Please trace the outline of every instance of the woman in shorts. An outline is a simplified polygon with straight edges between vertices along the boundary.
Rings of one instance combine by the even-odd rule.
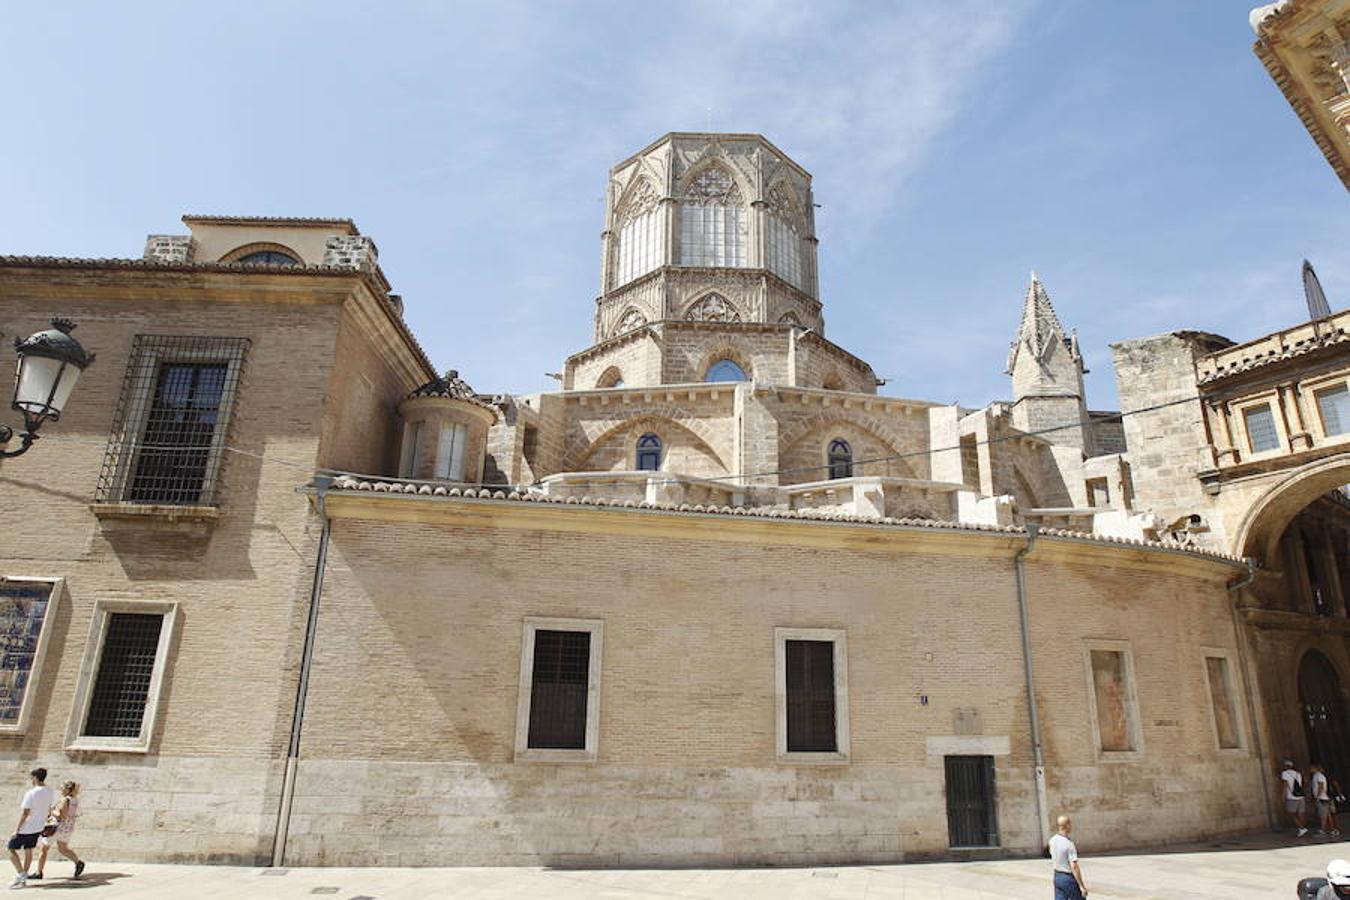
[[[52,809],[50,821],[55,821],[57,827],[54,835],[41,837],[36,874],[29,878],[43,879],[44,868],[51,845],[54,841],[58,850],[61,855],[75,863],[73,878],[80,878],[86,864],[73,850],[70,845],[74,832],[79,810],[79,785],[73,781],[66,781],[62,787],[62,794],[56,805]]]

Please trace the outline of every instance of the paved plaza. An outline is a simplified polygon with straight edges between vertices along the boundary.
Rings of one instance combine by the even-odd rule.
[[[326,896],[342,900],[513,900],[520,897],[559,900],[709,900],[728,898],[751,900],[994,900],[1050,897],[1048,860],[1034,859],[851,867],[694,869],[402,868],[297,868],[278,870],[234,867],[92,863],[82,882],[67,880],[68,864],[50,864],[47,881],[31,883],[27,890],[56,893],[76,891],[87,897],[150,900],[290,900]],[[1350,856],[1350,843],[1321,841],[1292,843],[1278,836],[1254,835],[1244,839],[1183,848],[1180,852],[1116,854],[1083,858],[1092,898],[1166,898],[1170,900],[1275,900],[1293,896],[1298,878],[1321,873],[1330,858]]]

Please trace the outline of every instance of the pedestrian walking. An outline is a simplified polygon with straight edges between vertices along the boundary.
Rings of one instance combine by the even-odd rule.
[[[1283,782],[1283,795],[1285,811],[1294,823],[1297,829],[1297,837],[1304,837],[1308,832],[1304,812],[1305,805],[1304,798],[1303,778],[1301,773],[1295,768],[1292,759],[1285,759],[1282,764],[1283,768],[1280,777]]]
[[[54,842],[60,854],[75,864],[73,878],[80,878],[86,864],[70,846],[78,816],[79,806],[78,794],[81,787],[74,781],[66,781],[62,786],[61,796],[52,810],[50,821],[54,821],[56,828],[54,834],[42,837],[39,842],[39,850],[36,873],[29,875],[30,879],[43,879],[45,872],[45,865],[51,845]]]
[[[1085,900],[1088,893],[1082,874],[1075,845],[1069,836],[1072,829],[1072,819],[1066,815],[1060,815],[1057,820],[1058,833],[1051,838],[1049,848],[1053,866],[1054,900]]]
[[[1310,764],[1309,794],[1314,805],[1314,812],[1317,817],[1319,834],[1330,835],[1338,835],[1333,812],[1333,801],[1328,778],[1321,764],[1315,761]]]
[[[48,770],[40,767],[31,770],[30,775],[32,786],[25,794],[21,803],[21,810],[16,830],[7,845],[17,875],[11,884],[11,889],[25,888],[28,878],[27,871],[32,859],[32,852],[45,826],[51,808],[56,802],[55,792],[44,784]]]

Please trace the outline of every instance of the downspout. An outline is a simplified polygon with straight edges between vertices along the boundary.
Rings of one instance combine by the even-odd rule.
[[[311,667],[330,536],[331,523],[326,514],[325,496],[334,479],[330,476],[316,475],[313,480],[316,491],[316,510],[322,522],[311,589],[307,621],[303,644],[299,679],[285,769],[271,864],[275,867],[283,866],[296,780],[302,727]]]
[[[1243,559],[1248,571],[1241,580],[1227,587],[1228,592],[1232,595],[1229,607],[1232,619],[1240,669],[1247,709],[1250,733],[1252,738],[1257,762],[1262,774],[1263,796],[1269,828],[1277,827],[1277,818],[1271,798],[1273,789],[1269,767],[1265,758],[1261,728],[1257,716],[1257,710],[1247,651],[1247,643],[1238,611],[1239,592],[1253,583],[1256,577],[1257,567],[1254,560],[1249,557]]]
[[[1049,826],[1045,770],[1039,716],[1034,683],[1034,675],[1024,562],[1033,550],[1040,527],[1034,523],[1026,523],[1027,544],[1014,556],[1014,563],[1022,648],[1024,664],[1033,757],[1037,820],[1042,849],[1048,845],[1051,836]]]

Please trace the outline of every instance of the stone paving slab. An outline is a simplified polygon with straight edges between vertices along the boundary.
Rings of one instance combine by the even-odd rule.
[[[556,900],[946,900],[1046,900],[1051,896],[1047,859],[845,867],[694,869],[403,868],[293,868],[282,870],[230,867],[91,862],[81,882],[67,878],[71,866],[61,861],[48,866],[47,879],[31,883],[24,893],[58,897],[69,892],[91,898],[154,900],[312,900],[328,896],[337,900],[512,900],[526,897]],[[1175,853],[1124,853],[1082,859],[1092,898],[1154,900],[1275,900],[1293,897],[1297,879],[1323,872],[1329,859],[1350,856],[1350,843],[1322,841],[1294,843],[1278,836],[1254,835],[1242,840],[1189,847]]]

